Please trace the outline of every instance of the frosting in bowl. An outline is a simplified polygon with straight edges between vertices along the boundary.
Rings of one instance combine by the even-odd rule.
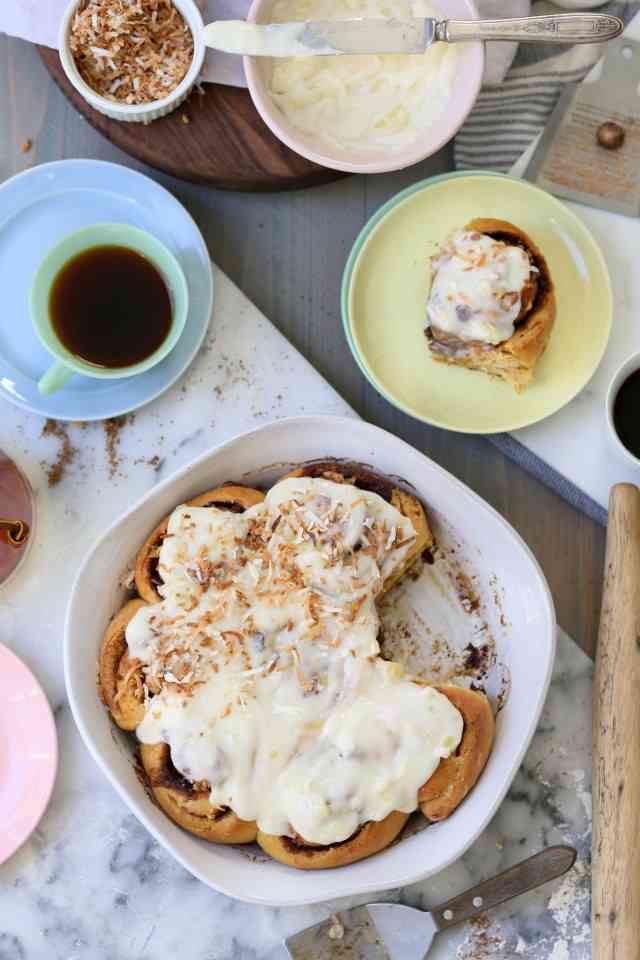
[[[423,54],[297,57],[274,61],[267,86],[269,94],[291,125],[304,134],[333,148],[363,151],[399,150],[412,144],[439,119],[452,95],[458,54],[454,44],[435,43]],[[366,18],[395,18],[439,16],[433,7],[422,0],[275,0],[270,17],[272,22]]]
[[[145,716],[136,733],[143,743],[168,742],[174,767],[191,782],[207,781],[214,805],[230,807],[243,820],[255,820],[264,833],[302,837],[311,843],[328,844],[348,839],[364,821],[380,820],[395,810],[410,812],[417,808],[417,791],[461,742],[463,723],[459,711],[439,691],[412,682],[399,666],[379,658],[376,598],[385,580],[402,567],[416,535],[410,521],[378,495],[324,479],[291,478],[274,485],[262,503],[238,514],[212,508],[178,507],[172,514],[159,559],[163,600],[140,610],[127,627],[129,654],[143,663],[147,695]]]

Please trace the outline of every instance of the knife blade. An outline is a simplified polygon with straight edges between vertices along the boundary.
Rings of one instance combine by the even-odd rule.
[[[204,39],[207,46],[229,53],[253,56],[282,57],[350,54],[423,53],[433,41],[437,21],[431,18],[383,19],[357,18],[348,20],[287,22],[262,25],[240,20],[215,21],[204,28]]]

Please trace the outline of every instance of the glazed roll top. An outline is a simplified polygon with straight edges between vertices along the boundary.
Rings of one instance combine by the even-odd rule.
[[[181,507],[172,513],[160,557],[163,601],[140,610],[126,629],[130,655],[143,662],[146,681],[161,691],[147,699],[144,719],[136,731],[142,743],[168,743],[175,768],[192,782],[207,782],[214,805],[230,807],[242,820],[256,820],[264,833],[302,837],[311,843],[330,844],[347,839],[367,820],[380,820],[395,810],[410,812],[416,808],[418,790],[461,742],[463,717],[447,698],[433,689],[413,683],[399,667],[377,657],[379,620],[374,601],[385,580],[400,568],[416,538],[411,522],[380,496],[324,479],[290,478],[275,485],[261,503],[238,515],[213,508]]]
[[[527,302],[526,291],[533,283],[538,270],[532,263],[528,253],[521,245],[509,244],[477,231],[464,228],[454,232],[442,248],[431,260],[434,277],[427,305],[428,322],[432,329],[461,340],[478,341],[494,346],[512,337],[523,307]]]

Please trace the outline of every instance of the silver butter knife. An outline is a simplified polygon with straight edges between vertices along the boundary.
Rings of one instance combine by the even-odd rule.
[[[266,960],[376,960],[423,960],[437,933],[563,875],[574,865],[577,851],[568,846],[558,845],[544,850],[489,880],[483,882],[428,912],[395,903],[376,903],[347,910],[289,937],[267,956]]]
[[[422,54],[432,43],[486,40],[537,41],[565,43],[590,43],[607,41],[619,35],[625,26],[619,18],[606,14],[583,13],[486,20],[438,20],[433,18],[381,19],[363,18],[327,21],[298,21],[263,25],[240,20],[215,21],[204,27],[204,39],[207,46],[229,53],[256,56],[279,57],[354,54]]]

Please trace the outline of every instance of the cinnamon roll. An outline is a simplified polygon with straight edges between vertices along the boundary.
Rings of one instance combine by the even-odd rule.
[[[258,831],[257,840],[260,847],[274,859],[289,866],[306,870],[335,868],[357,862],[383,850],[399,837],[410,815],[394,811],[378,822],[370,821],[364,824],[350,837],[343,841],[328,845],[310,844],[300,837],[278,836],[271,835]]]
[[[483,372],[505,380],[520,393],[532,379],[536,365],[547,345],[556,317],[556,304],[553,284],[545,258],[536,244],[522,229],[506,221],[489,218],[477,218],[452,234],[442,248],[431,260],[433,279],[427,305],[427,326],[425,331],[433,360]]]
[[[126,640],[126,627],[139,610],[146,606],[145,601],[138,598],[130,601],[114,616],[107,628],[101,646],[99,661],[99,692],[113,719],[120,728],[127,731],[134,731],[143,718],[145,711],[144,679],[141,662],[130,657]]]
[[[394,507],[411,522],[415,536],[403,562],[395,571],[384,580],[381,593],[387,592],[393,585],[399,581],[425,550],[431,550],[435,545],[435,540],[422,505],[416,497],[402,489],[389,480],[358,463],[326,460],[307,463],[286,474],[282,479],[290,477],[321,477],[334,482],[353,485],[360,489],[379,495]]]
[[[431,778],[423,785],[418,794],[420,809],[429,821],[440,821],[451,815],[475,785],[485,766],[491,751],[495,730],[494,715],[489,701],[485,694],[452,684],[436,685],[436,689],[452,703],[463,716],[463,734],[456,751],[442,760]]]
[[[158,588],[162,583],[162,577],[159,568],[160,551],[167,531],[168,516],[152,531],[138,552],[135,565],[135,585],[140,596],[149,603],[155,603],[161,600]],[[214,507],[235,512],[242,512],[265,498],[260,491],[240,485],[229,484],[210,490],[187,502],[187,506],[204,507]]]
[[[415,496],[360,464],[326,460],[298,467],[265,493],[235,484],[217,488],[179,507],[150,534],[139,554],[136,575],[139,598],[129,601],[107,626],[100,655],[99,691],[117,726],[136,733],[144,775],[154,800],[175,823],[205,840],[222,843],[257,843],[275,859],[301,869],[324,869],[349,864],[380,851],[399,837],[410,814],[419,807],[430,821],[449,816],[473,786],[487,761],[493,736],[493,715],[484,695],[450,685],[431,686],[412,681],[399,666],[379,657],[377,600],[435,542],[424,509]]]
[[[149,787],[157,803],[174,822],[188,831],[210,842],[229,844],[252,843],[256,838],[257,829],[255,822],[242,821],[227,807],[215,806],[210,799],[210,787],[206,782],[192,783],[177,771],[172,762],[168,745],[163,743],[150,745],[140,744],[140,757]]]

